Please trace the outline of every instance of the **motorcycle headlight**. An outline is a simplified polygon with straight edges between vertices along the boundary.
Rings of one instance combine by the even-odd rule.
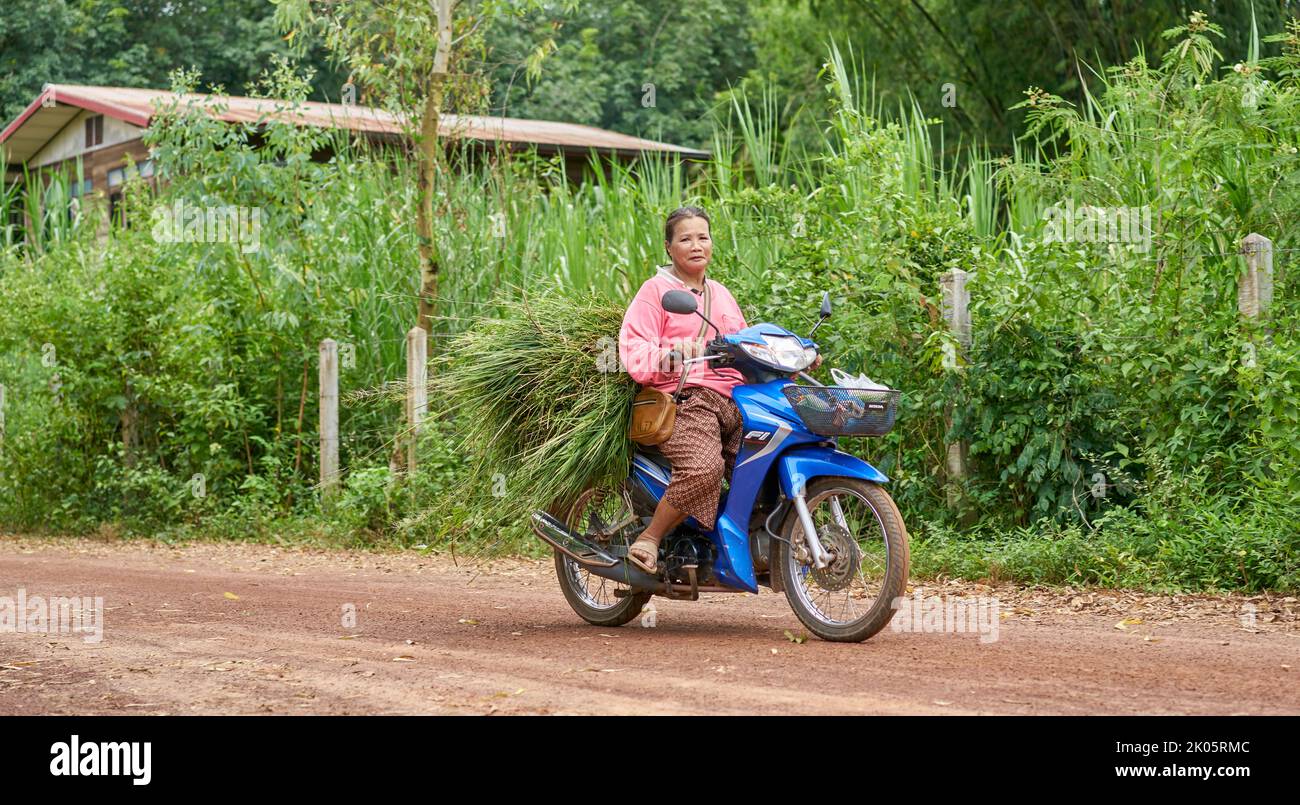
[[[796,372],[804,370],[815,360],[817,353],[815,349],[804,347],[798,338],[791,336],[762,335],[763,344],[749,343],[740,343],[741,348],[751,357],[783,371]]]

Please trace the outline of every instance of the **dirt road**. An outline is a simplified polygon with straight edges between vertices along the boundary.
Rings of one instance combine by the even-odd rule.
[[[996,596],[996,633],[932,633],[887,629],[862,645],[793,641],[804,634],[781,594],[709,595],[697,603],[656,600],[653,627],[595,628],[576,619],[558,590],[550,562],[511,560],[486,565],[423,555],[301,550],[252,545],[169,546],[139,542],[54,541],[0,536],[0,714],[219,713],[699,714],[1160,713],[1247,714],[1300,713],[1300,637],[1295,599],[1163,596],[1113,591],[1040,591],[936,581],[914,583],[924,596]],[[2,620],[7,596],[11,613],[20,594],[27,599],[65,596],[102,597],[102,636],[17,629]]]

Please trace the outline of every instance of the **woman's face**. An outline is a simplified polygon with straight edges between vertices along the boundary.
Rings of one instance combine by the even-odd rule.
[[[689,217],[676,222],[672,240],[666,243],[666,247],[672,261],[679,271],[695,275],[703,273],[711,261],[712,247],[708,221],[699,217]]]

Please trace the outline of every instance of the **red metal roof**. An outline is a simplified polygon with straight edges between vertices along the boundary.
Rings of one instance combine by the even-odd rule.
[[[179,101],[182,105],[195,103],[217,119],[229,122],[253,123],[268,117],[304,125],[347,129],[375,136],[400,136],[404,130],[399,120],[389,112],[369,107],[307,101],[293,106],[286,101],[200,94],[182,94],[161,90],[56,84],[48,86],[0,135],[9,164],[21,164],[31,158],[79,109],[87,109],[146,128],[159,110]],[[687,158],[707,158],[707,152],[578,124],[515,118],[444,114],[440,120],[440,136],[546,147],[555,150],[612,152],[627,155],[653,152],[678,154]]]

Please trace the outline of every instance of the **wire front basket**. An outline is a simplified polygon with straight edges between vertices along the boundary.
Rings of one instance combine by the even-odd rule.
[[[894,425],[898,399],[901,393],[897,390],[880,390],[833,386],[803,386],[791,384],[783,387],[783,392],[807,428],[813,433],[823,436],[881,436],[887,434]]]

